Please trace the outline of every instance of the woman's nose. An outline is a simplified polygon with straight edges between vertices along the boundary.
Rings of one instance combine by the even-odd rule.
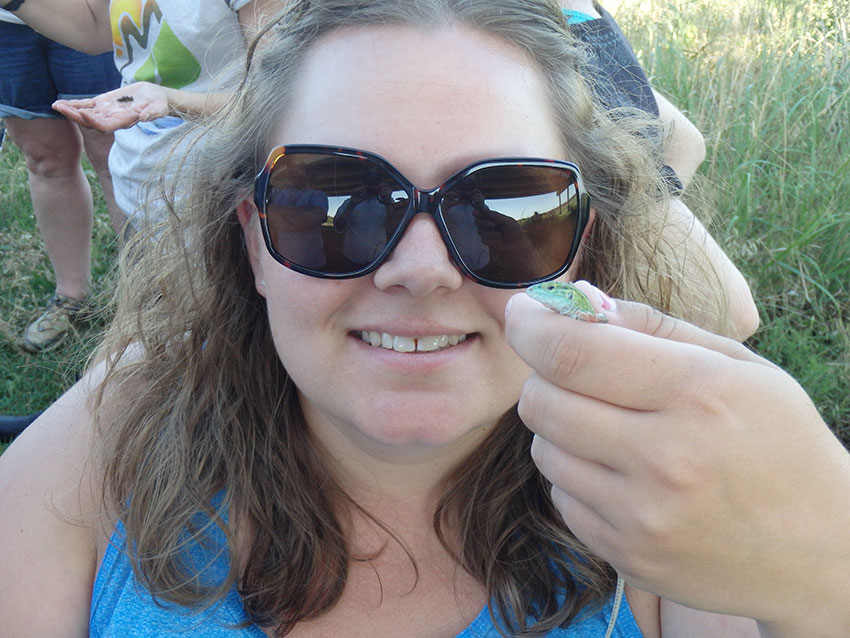
[[[463,275],[453,262],[433,217],[425,212],[415,216],[411,221],[398,244],[388,258],[374,273],[374,283],[380,290],[396,286],[404,286],[415,296],[424,296],[440,289],[451,290],[456,289],[463,283]]]

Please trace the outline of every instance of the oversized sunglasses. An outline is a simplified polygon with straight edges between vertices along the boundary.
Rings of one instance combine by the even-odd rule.
[[[256,177],[254,195],[267,248],[278,262],[300,273],[321,278],[349,278],[363,276],[375,270],[392,253],[413,218],[420,213],[430,213],[456,266],[478,284],[498,288],[520,288],[558,277],[569,268],[577,252],[589,215],[589,201],[578,167],[566,161],[529,158],[490,159],[470,165],[433,190],[420,190],[384,159],[372,153],[346,148],[312,145],[292,145],[273,148],[262,171]]]

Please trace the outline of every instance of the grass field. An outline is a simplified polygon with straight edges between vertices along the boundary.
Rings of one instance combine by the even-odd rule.
[[[657,88],[688,114],[705,135],[709,153],[701,171],[714,204],[713,231],[747,277],[760,311],[762,326],[750,342],[756,350],[789,370],[814,398],[827,422],[850,444],[850,1],[846,0],[623,0],[611,7]]]
[[[54,291],[55,283],[32,213],[23,158],[15,146],[6,140],[0,159],[0,278],[2,285],[0,292],[0,414],[24,414],[43,409],[75,380],[84,363],[101,323],[91,322],[53,351],[39,355],[30,355],[19,349],[17,345],[23,330]],[[86,173],[93,187],[97,209],[93,245],[93,267],[94,293],[101,293],[108,289],[115,252],[114,233],[109,224],[99,187],[93,172],[88,166]]]
[[[850,442],[850,187],[850,0],[656,0],[648,1],[613,0],[605,5],[613,10],[658,89],[684,110],[705,134],[709,154],[702,168],[703,187],[713,204],[712,230],[749,279],[761,314],[762,327],[750,342],[753,348],[789,370],[811,394],[826,420],[846,442]],[[25,355],[14,346],[17,337],[52,291],[52,277],[30,212],[24,167],[17,151],[8,143],[0,158],[0,351],[0,413],[25,413],[42,408],[74,379],[89,348],[93,330],[84,331],[54,353],[38,356]],[[101,201],[96,226],[94,271],[99,290],[108,289],[115,246]]]

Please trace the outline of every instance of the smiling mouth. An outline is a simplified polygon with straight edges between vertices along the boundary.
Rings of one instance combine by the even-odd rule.
[[[418,337],[395,336],[390,334],[364,330],[359,332],[362,340],[371,346],[405,353],[418,352],[433,352],[455,346],[467,340],[467,335],[438,335]]]

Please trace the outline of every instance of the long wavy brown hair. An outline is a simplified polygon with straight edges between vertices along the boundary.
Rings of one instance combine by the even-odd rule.
[[[294,0],[259,37],[262,46],[250,53],[244,80],[230,105],[206,123],[201,149],[157,194],[171,209],[169,221],[149,237],[137,237],[124,251],[114,319],[98,356],[109,361],[107,377],[96,400],[103,449],[105,509],[125,526],[137,578],[158,598],[193,607],[214,604],[236,583],[250,618],[285,634],[297,624],[324,614],[340,599],[352,559],[347,528],[351,512],[366,514],[335,480],[302,417],[295,388],[278,357],[270,333],[264,299],[257,293],[235,207],[251,192],[253,180],[271,145],[270,135],[287,116],[288,100],[307,50],[328,33],[356,26],[401,24],[427,30],[462,24],[512,43],[540,68],[565,146],[583,172],[598,217],[582,253],[580,275],[618,297],[641,300],[666,311],[683,315],[680,247],[664,244],[660,143],[645,134],[650,123],[635,113],[605,113],[594,100],[584,50],[571,36],[555,1],[501,0]],[[573,537],[551,502],[548,486],[529,458],[531,436],[513,409],[503,417],[479,449],[444,478],[442,497],[432,519],[435,532],[463,568],[485,585],[493,609],[506,623],[511,634],[533,636],[570,623],[582,610],[594,609],[610,596],[617,575]],[[219,582],[205,582],[183,560],[184,545],[205,535],[197,514],[225,534],[231,559],[229,575]]]

